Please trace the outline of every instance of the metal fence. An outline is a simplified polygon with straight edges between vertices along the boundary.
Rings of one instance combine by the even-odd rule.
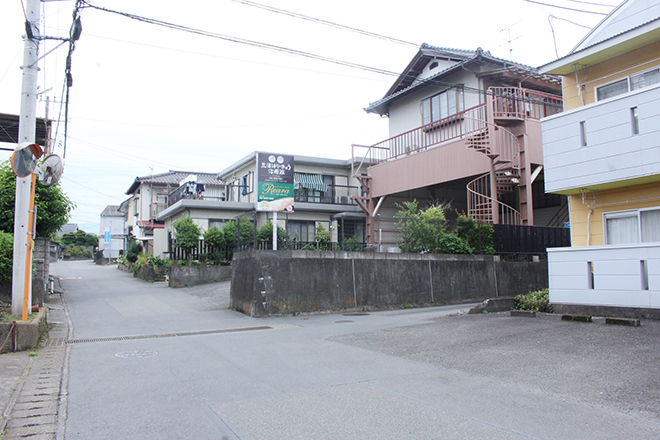
[[[531,226],[507,225],[493,225],[494,230],[493,239],[493,244],[496,254],[540,255],[547,252],[546,248],[559,247],[571,247],[570,228]]]

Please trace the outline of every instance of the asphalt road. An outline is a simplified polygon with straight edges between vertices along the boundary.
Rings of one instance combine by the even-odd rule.
[[[58,262],[53,266],[61,280],[74,331],[68,362],[66,440],[127,439],[239,439],[243,440],[378,439],[415,440],[456,439],[660,439],[660,322],[645,321],[639,328],[609,326],[598,320],[591,324],[564,322],[552,314],[533,319],[511,317],[507,314],[463,315],[470,305],[344,315],[340,314],[254,319],[227,309],[229,290],[227,282],[175,290],[158,283],[148,284],[112,267],[100,267],[87,262]]]

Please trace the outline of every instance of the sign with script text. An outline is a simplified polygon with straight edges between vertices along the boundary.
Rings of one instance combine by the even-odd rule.
[[[294,207],[294,157],[291,155],[285,155],[265,153],[257,153],[257,211],[287,211],[292,212]]]

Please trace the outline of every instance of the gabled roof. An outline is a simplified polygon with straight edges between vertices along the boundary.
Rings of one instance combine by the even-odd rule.
[[[123,213],[119,211],[120,207],[119,205],[108,205],[103,211],[100,215],[102,217],[123,217],[124,215]]]
[[[582,39],[569,54],[538,68],[543,72],[566,75],[572,73],[574,65],[593,65],[634,50],[655,42],[660,41],[660,0],[626,0],[611,12]]]
[[[478,47],[475,51],[432,46],[424,43],[408,65],[387,92],[383,98],[370,104],[365,110],[368,113],[377,113],[383,115],[387,114],[391,102],[424,86],[431,84],[441,86],[451,86],[455,84],[445,82],[441,79],[473,63],[480,64],[487,63],[494,67],[492,72],[501,73],[505,71],[511,73],[523,74],[528,77],[532,76],[541,81],[551,83],[556,86],[560,84],[559,79],[551,76],[539,74],[537,70],[529,66],[495,57],[488,51]],[[455,63],[427,78],[418,79],[426,65],[433,60],[443,60]],[[487,75],[491,72],[485,71],[479,75]]]
[[[219,181],[217,173],[207,173],[184,171],[178,171],[170,170],[169,172],[140,177],[136,177],[132,184],[126,192],[126,194],[132,194],[139,187],[141,183],[164,184],[176,185],[178,186],[180,182],[192,174],[197,176],[197,182],[201,184],[220,186],[225,184]]]

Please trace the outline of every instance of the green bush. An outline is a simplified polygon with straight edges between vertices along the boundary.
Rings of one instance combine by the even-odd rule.
[[[185,251],[188,256],[191,250],[197,248],[199,244],[200,230],[198,225],[194,223],[191,217],[184,217],[172,223],[175,229],[176,246]]]
[[[495,253],[493,245],[493,228],[491,224],[487,223],[477,223],[474,218],[461,214],[457,219],[457,228],[456,232],[457,236],[465,240],[475,253],[479,253],[482,255],[491,255]]]
[[[206,231],[203,235],[205,244],[208,246],[217,247],[223,245],[224,241],[224,236],[222,231],[218,227],[213,226]]]
[[[0,231],[0,285],[11,285],[13,260],[13,235],[11,234]]]
[[[525,310],[542,312],[553,313],[554,311],[549,302],[549,289],[546,288],[523,295],[519,295],[514,298],[514,310]]]
[[[444,212],[445,208],[441,205],[433,205],[424,210],[420,210],[417,200],[403,202],[395,205],[401,210],[394,215],[398,219],[397,226],[401,232],[398,245],[403,252],[423,253],[470,254],[474,251],[466,239],[446,230],[446,220]]]
[[[331,240],[331,235],[330,231],[326,230],[323,225],[319,223],[316,228],[315,235],[315,241],[317,241],[324,251],[326,249]]]
[[[353,236],[344,240],[344,250],[347,251],[358,252],[363,250],[359,240],[358,241],[357,236]]]
[[[132,241],[128,246],[126,253],[126,260],[130,263],[134,263],[138,260],[138,256],[142,251],[142,245],[137,241]]]

